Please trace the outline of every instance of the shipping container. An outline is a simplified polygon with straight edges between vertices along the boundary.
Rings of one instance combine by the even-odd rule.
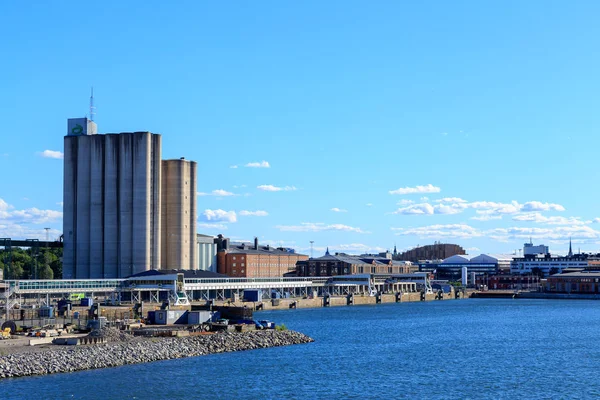
[[[212,321],[213,313],[209,311],[191,311],[187,313],[187,323],[190,324],[197,325],[205,323],[210,322]]]
[[[155,323],[160,325],[183,324],[187,324],[187,315],[188,311],[184,310],[156,310],[155,313]]]
[[[91,307],[93,304],[93,299],[91,298],[83,298],[82,300],[81,298],[80,306],[85,307]]]
[[[45,306],[47,307],[40,307],[39,312],[39,317],[42,318],[53,318],[54,316],[54,307],[50,306]]]
[[[262,290],[258,289],[245,289],[243,292],[245,301],[259,302],[262,301]]]

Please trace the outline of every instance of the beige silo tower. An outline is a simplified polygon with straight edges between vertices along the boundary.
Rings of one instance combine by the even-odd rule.
[[[197,163],[193,161],[182,159],[162,160],[161,211],[161,269],[197,269],[198,263],[197,257],[196,234],[197,205],[196,201],[197,191],[196,179],[197,173]]]

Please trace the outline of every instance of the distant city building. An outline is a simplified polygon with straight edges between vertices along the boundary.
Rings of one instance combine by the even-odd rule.
[[[282,277],[287,274],[295,275],[297,261],[307,260],[309,256],[296,253],[293,249],[280,247],[273,247],[269,245],[260,246],[256,237],[254,243],[236,242],[231,242],[226,238],[219,234],[217,241],[218,252],[217,255],[218,273],[224,274],[233,277]]]
[[[145,132],[110,134],[97,134],[96,124],[85,118],[68,120],[68,132],[64,139],[63,232],[64,238],[63,279],[122,278],[152,269],[192,269],[197,264],[195,238],[196,192],[195,172],[183,170],[169,172],[167,181],[163,183],[161,156],[161,135]],[[172,216],[174,223],[163,224],[162,203],[166,204],[169,221]],[[180,238],[180,243],[168,242],[164,245],[160,238]],[[175,190],[173,196],[164,196],[165,191]],[[195,162],[190,162],[189,167],[195,171]],[[166,251],[164,260],[162,256],[163,245]],[[173,211],[178,205],[182,207],[180,211]]]
[[[588,254],[573,254],[571,241],[569,247],[569,251],[567,256],[552,256],[547,247],[542,245],[538,246],[534,246],[530,243],[524,244],[524,257],[515,257],[511,264],[511,274],[536,274],[542,276],[547,276],[561,273],[566,269],[574,269],[585,270],[588,266],[590,262],[594,263],[597,259]],[[537,253],[527,254],[526,250],[532,247],[540,247],[545,248],[545,253]]]
[[[421,246],[402,253],[397,253],[395,246],[393,260],[410,261],[416,263],[426,260],[432,260],[445,259],[454,255],[462,255],[466,254],[465,250],[460,246],[455,244],[445,244],[436,242],[432,245]]]
[[[525,256],[532,255],[536,255],[543,254],[541,255],[549,254],[549,250],[548,246],[542,245],[544,244],[540,245],[534,246],[532,242],[528,243],[524,243],[523,255]]]
[[[210,235],[197,234],[198,258],[198,269],[201,270],[213,272],[217,272],[217,240],[214,236]]]
[[[384,257],[378,256],[355,256],[339,253],[331,255],[328,249],[323,257],[313,258],[297,263],[297,275],[302,277],[319,276],[332,276],[343,275],[366,274],[404,274],[413,272],[417,269],[410,262],[394,261]]]
[[[544,256],[539,255],[535,256],[519,257],[514,259],[511,265],[511,274],[528,274],[535,273],[543,276],[547,276],[561,273],[568,268],[572,268],[585,269],[588,265],[588,255],[584,254],[578,254],[570,257],[566,256],[552,256],[548,254]]]

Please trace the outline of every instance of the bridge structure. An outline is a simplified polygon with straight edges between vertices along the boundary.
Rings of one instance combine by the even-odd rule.
[[[0,298],[6,310],[29,304],[42,306],[51,305],[62,299],[69,298],[71,294],[79,294],[83,297],[89,297],[112,304],[133,304],[142,302],[159,303],[168,302],[173,305],[187,305],[195,301],[219,300],[223,301],[232,298],[243,298],[244,290],[260,290],[264,299],[275,297],[285,298],[312,297],[329,295],[370,294],[374,292],[414,292],[418,290],[417,281],[426,281],[426,276],[413,276],[371,275],[327,277],[217,278],[185,278],[183,273],[158,274],[119,279],[28,280],[8,280],[0,282]]]

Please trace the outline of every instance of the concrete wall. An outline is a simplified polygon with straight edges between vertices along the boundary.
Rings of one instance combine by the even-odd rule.
[[[63,251],[63,278],[72,280],[75,276],[75,269],[76,261],[75,254],[76,232],[76,218],[77,162],[77,152],[78,136],[64,136],[64,145],[63,204],[63,232],[64,236]]]

